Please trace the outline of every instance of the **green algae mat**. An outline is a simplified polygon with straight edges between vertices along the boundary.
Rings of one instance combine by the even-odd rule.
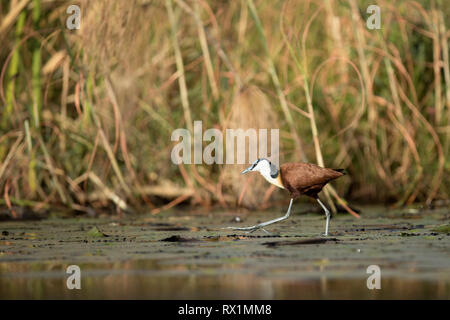
[[[232,212],[176,211],[153,216],[146,215],[118,217],[50,219],[38,221],[9,221],[0,223],[0,299],[450,299],[450,208],[388,210],[384,208],[363,208],[360,220],[347,215],[338,215],[331,220],[330,235],[322,238],[325,218],[317,214],[300,214],[294,210],[290,219],[266,228],[271,235],[258,231],[250,234],[220,229],[229,226],[246,226],[281,216],[281,210],[237,214]],[[72,265],[79,266],[80,288],[69,289],[67,284],[73,274],[66,269]],[[374,268],[380,271],[374,281]],[[373,286],[378,281],[378,288]]]

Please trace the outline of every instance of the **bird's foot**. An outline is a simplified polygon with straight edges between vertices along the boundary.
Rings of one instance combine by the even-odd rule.
[[[270,235],[274,235],[274,234],[261,227],[260,229],[266,233],[266,234]]]
[[[330,235],[327,233],[321,233],[321,236],[323,237],[327,237]]]
[[[221,229],[227,229],[241,231],[246,231],[246,233],[252,233],[258,230],[261,230],[270,235],[272,235],[273,234],[264,229],[265,224],[259,224],[257,225],[256,225],[248,227],[225,227]]]
[[[255,231],[260,229],[264,231],[265,233],[270,234],[272,234],[263,228],[267,226],[287,219],[289,217],[293,199],[291,199],[290,205],[287,212],[284,216],[268,221],[260,223],[256,225],[248,227],[226,227],[221,229],[227,229],[243,231],[247,231],[247,233],[251,233]]]

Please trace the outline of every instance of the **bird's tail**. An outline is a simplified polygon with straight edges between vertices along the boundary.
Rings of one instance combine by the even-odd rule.
[[[341,173],[345,175],[346,173],[345,169],[333,169],[333,170]]]

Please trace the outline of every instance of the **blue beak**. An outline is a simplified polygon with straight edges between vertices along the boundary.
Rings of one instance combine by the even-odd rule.
[[[244,174],[251,171],[250,168],[252,167],[250,167],[246,169],[241,172],[241,174]]]

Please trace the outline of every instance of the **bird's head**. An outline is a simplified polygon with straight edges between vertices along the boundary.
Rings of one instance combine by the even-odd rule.
[[[253,162],[251,166],[244,170],[241,174],[246,174],[244,173],[256,171],[258,172],[264,176],[270,176],[274,179],[278,174],[278,168],[267,159],[265,158],[260,158]]]

